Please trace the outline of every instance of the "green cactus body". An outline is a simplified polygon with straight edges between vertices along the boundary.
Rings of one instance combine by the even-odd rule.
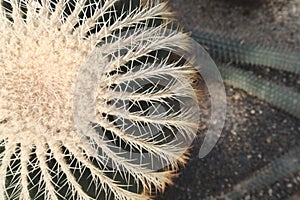
[[[291,88],[286,87],[275,83],[271,81],[268,81],[258,77],[250,71],[245,70],[230,66],[231,65],[220,64],[218,67],[223,78],[226,83],[233,86],[244,90],[250,94],[255,96],[286,112],[300,119],[300,94],[296,92]]]
[[[232,200],[236,200],[243,199],[245,195],[256,191],[256,192],[262,189],[268,188],[270,185],[275,183],[275,182],[292,175],[300,171],[300,148],[296,147],[277,159],[261,169],[255,173],[249,178],[241,182],[234,187],[232,191],[224,195],[223,198]]]
[[[265,101],[283,111],[299,119],[300,117],[300,94],[292,88],[265,79],[257,76],[253,72],[242,69],[242,65],[248,65],[265,67],[269,67],[276,70],[280,70],[289,72],[297,76],[300,74],[300,52],[285,51],[274,48],[248,44],[243,44],[236,40],[229,39],[215,34],[199,31],[192,32],[192,37],[202,45],[210,54],[215,59],[223,63],[218,63],[219,70],[225,83],[236,88],[241,89],[254,96]],[[300,171],[300,148],[296,147],[281,157],[278,158],[266,166],[258,170],[248,178],[236,184],[232,190],[224,195],[214,198],[219,199],[237,200],[245,198],[245,196],[267,188],[276,182],[284,179]]]
[[[192,37],[198,42],[205,47],[212,57],[219,59],[225,62],[232,62],[236,64],[246,64],[260,66],[267,66],[276,69],[291,72],[296,74],[300,74],[300,52],[285,51],[280,49],[275,48],[249,44],[243,44],[239,41],[219,36],[215,34],[205,32],[197,31],[192,32]]]

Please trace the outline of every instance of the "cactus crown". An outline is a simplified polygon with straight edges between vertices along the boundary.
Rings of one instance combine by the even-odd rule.
[[[193,138],[197,131],[198,121],[197,110],[190,108],[198,104],[197,95],[193,87],[192,77],[195,71],[186,61],[173,55],[177,48],[188,49],[188,36],[177,29],[169,31],[173,23],[169,18],[171,14],[164,3],[154,0],[135,0],[131,1],[113,0],[0,0],[0,133],[0,199],[149,199],[152,192],[162,190],[170,180],[179,163],[185,163],[187,147],[182,142]]]

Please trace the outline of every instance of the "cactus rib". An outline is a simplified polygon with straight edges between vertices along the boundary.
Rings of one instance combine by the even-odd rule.
[[[223,78],[226,83],[233,86],[244,90],[250,94],[268,102],[278,108],[296,117],[296,118],[300,118],[300,94],[285,86],[279,85],[271,81],[261,79],[256,76],[250,71],[248,71],[227,65],[218,65],[220,71]]]
[[[258,45],[248,44],[243,44],[239,41],[219,36],[216,34],[206,32],[198,31],[193,31],[191,35],[195,40],[205,47],[212,56],[226,62],[230,61],[236,64],[245,64],[259,66],[266,66],[270,67],[274,69],[288,71],[296,74],[300,74],[300,52],[285,51],[277,48]]]
[[[281,180],[286,177],[300,171],[300,147],[296,147],[287,153],[269,164],[257,172],[250,178],[243,181],[236,185],[232,191],[222,196],[226,199],[235,200],[242,199],[246,193],[254,192],[265,188],[279,180]]]
[[[189,36],[175,27],[166,3],[155,0],[28,0],[0,0],[0,171],[0,199],[19,200],[37,199],[132,200],[151,199],[155,192],[164,190],[165,186],[170,183],[179,165],[186,162],[189,146],[197,134],[199,117],[199,93],[194,84],[195,68],[188,59],[172,57],[178,49],[187,50],[190,45]]]

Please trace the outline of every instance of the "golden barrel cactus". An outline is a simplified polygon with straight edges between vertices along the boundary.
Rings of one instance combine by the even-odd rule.
[[[164,2],[153,0],[0,0],[0,180],[0,199],[149,199],[157,191],[162,191],[171,179],[179,164],[185,162],[187,149],[197,132],[199,119],[198,100],[199,92],[195,89],[194,80],[195,69],[188,60],[176,54],[178,49],[185,51],[189,48],[189,37],[178,29],[171,19],[172,15]]]

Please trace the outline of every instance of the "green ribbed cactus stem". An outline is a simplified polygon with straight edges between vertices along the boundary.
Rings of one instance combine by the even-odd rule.
[[[226,83],[233,86],[244,90],[250,94],[255,96],[288,113],[300,119],[300,94],[285,86],[279,85],[273,82],[261,79],[254,75],[251,71],[247,71],[234,67],[227,65],[218,65],[219,69],[223,78]]]
[[[287,50],[280,49],[276,48],[250,44],[244,44],[239,41],[222,37],[216,34],[209,33],[200,31],[192,31],[192,37],[207,49],[213,58],[219,59],[226,62],[229,61],[233,62],[237,64],[246,64],[258,66],[267,66],[278,70],[282,70],[298,74],[300,74],[300,52],[294,52]]]
[[[300,147],[296,147],[281,157],[277,159],[268,165],[257,172],[250,178],[243,181],[236,185],[232,191],[224,195],[223,198],[233,200],[237,200],[242,199],[245,195],[268,187],[277,181],[290,176],[291,175],[300,171]]]

